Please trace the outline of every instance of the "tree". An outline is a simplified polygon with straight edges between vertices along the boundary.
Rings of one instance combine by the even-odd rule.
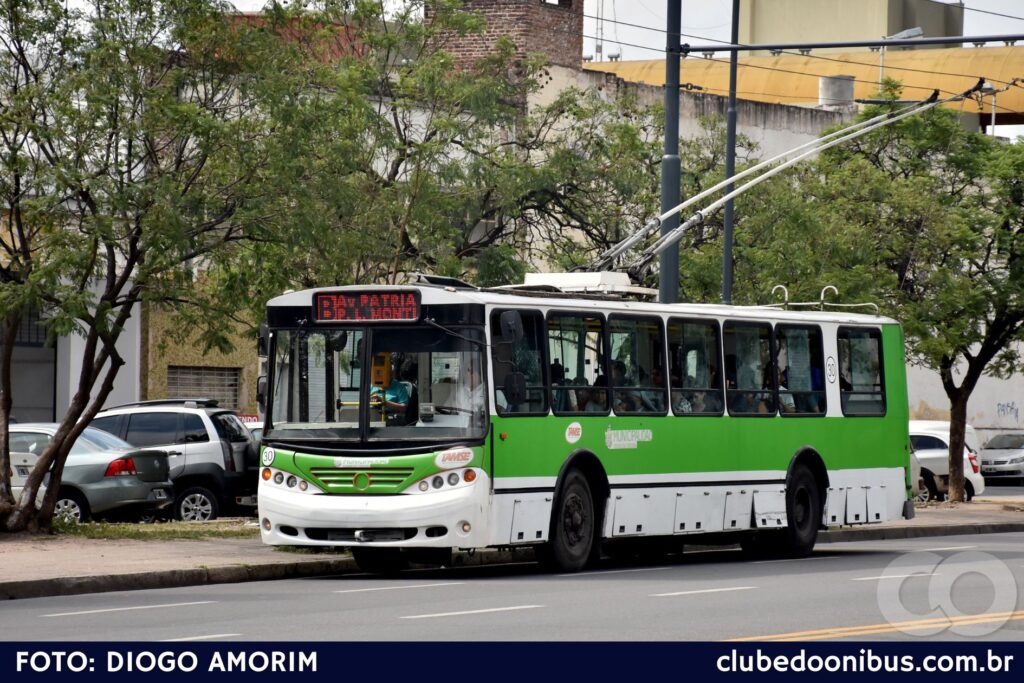
[[[910,359],[938,371],[951,406],[950,465],[950,500],[964,500],[963,455],[967,403],[982,374],[1004,376],[1022,367],[1016,344],[1024,339],[1024,183],[1024,145],[994,143],[990,137],[964,130],[954,112],[940,107],[881,129],[823,154],[818,161],[767,183],[765,188],[744,198],[738,210],[736,261],[737,300],[763,304],[774,283],[787,285],[793,300],[815,300],[823,284],[836,284],[846,300],[880,302],[883,311],[902,321]],[[861,117],[876,116],[882,110],[870,107]]]
[[[142,301],[178,305],[191,299],[197,271],[211,261],[229,257],[231,245],[271,234],[287,195],[287,176],[266,172],[276,166],[273,118],[265,115],[297,63],[292,50],[265,28],[229,22],[225,6],[214,0],[91,0],[79,11],[58,0],[3,0],[0,9],[0,184],[4,223],[0,233],[0,316],[3,322],[3,353],[0,357],[0,530],[48,530],[65,460],[74,441],[102,406],[124,361],[116,348],[127,319]],[[85,341],[77,388],[55,436],[39,458],[18,501],[12,497],[8,447],[13,343],[23,312],[31,306],[41,311],[51,336],[77,334]],[[36,497],[47,472],[51,480],[37,513]],[[216,309],[207,313],[212,326],[219,324]]]
[[[289,239],[237,247],[248,268],[215,270],[210,297],[251,300],[255,317],[266,299],[285,289],[362,282],[397,282],[416,270],[474,279],[481,285],[496,285],[520,281],[527,263],[548,262],[567,265],[578,263],[640,222],[656,202],[660,125],[655,112],[644,109],[631,97],[609,98],[606,93],[572,88],[538,98],[550,77],[538,56],[520,57],[509,41],[499,41],[491,55],[461,69],[448,49],[453,37],[483,31],[481,18],[460,9],[461,2],[434,1],[430,24],[419,18],[423,2],[406,2],[386,16],[383,3],[327,3],[292,16],[308,31],[318,26],[344,25],[359,48],[309,70],[305,98],[281,103],[276,115],[284,122],[278,142],[293,151],[303,180],[291,202]]]

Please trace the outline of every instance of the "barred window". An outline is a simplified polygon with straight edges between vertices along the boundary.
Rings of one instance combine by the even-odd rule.
[[[241,368],[168,366],[167,397],[178,398],[204,398],[217,400],[219,406],[237,410],[240,405]]]

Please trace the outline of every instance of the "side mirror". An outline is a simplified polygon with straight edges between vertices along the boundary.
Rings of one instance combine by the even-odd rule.
[[[340,352],[346,348],[348,337],[348,331],[336,331],[328,333],[326,345],[328,352]]]
[[[520,312],[515,310],[508,310],[502,312],[500,316],[500,325],[503,341],[511,343],[516,343],[522,340],[524,336],[524,330],[522,318]]]
[[[520,372],[511,372],[506,375],[503,391],[505,399],[511,407],[520,404],[526,401],[526,383],[524,374]]]
[[[265,411],[266,407],[267,389],[267,377],[264,375],[260,375],[257,380],[257,385],[256,394],[257,402],[261,409]]]
[[[258,357],[267,357],[269,349],[269,326],[265,321],[259,324],[259,329],[257,345]]]

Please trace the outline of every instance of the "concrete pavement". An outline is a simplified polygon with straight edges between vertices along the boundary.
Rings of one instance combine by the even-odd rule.
[[[0,537],[0,599],[7,599],[277,579],[332,575],[359,571],[348,553],[294,553],[262,545],[258,537],[198,540],[95,540],[72,536]],[[969,504],[934,503],[918,508],[915,519],[876,525],[828,530],[819,534],[819,543],[828,543],[971,534],[1024,531],[1024,502],[1007,499],[990,501],[982,499]],[[489,551],[455,554],[453,565],[469,565],[532,560],[529,548],[512,551]]]

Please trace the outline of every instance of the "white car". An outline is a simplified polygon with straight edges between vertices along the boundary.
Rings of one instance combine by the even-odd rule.
[[[985,447],[981,450],[980,454],[983,475],[990,478],[1000,478],[1004,480],[1024,480],[1024,434],[1000,434],[989,440]]]
[[[934,500],[942,500],[948,490],[949,480],[948,460],[949,456],[949,422],[911,420],[909,426],[912,450],[920,463],[921,471],[921,496]],[[965,484],[965,497],[967,501],[984,492],[985,483],[977,453],[976,446],[978,442],[976,432],[969,424],[965,431],[964,468]]]

